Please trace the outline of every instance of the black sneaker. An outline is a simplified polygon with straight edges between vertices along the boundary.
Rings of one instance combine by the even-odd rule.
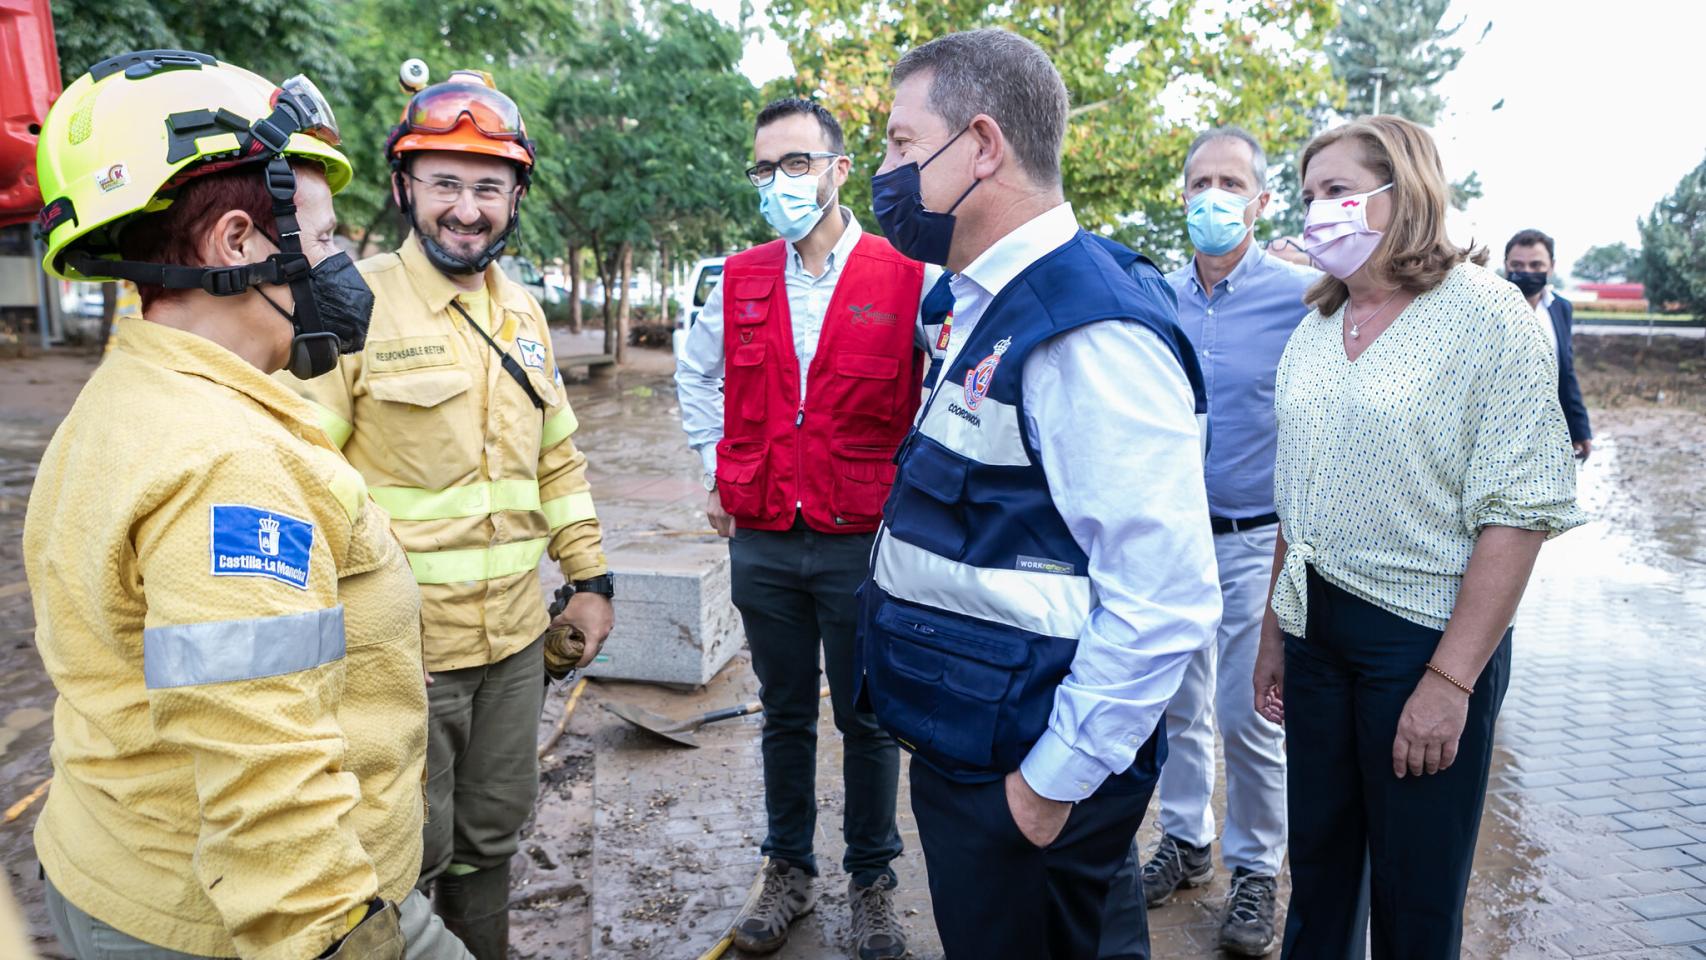
[[[1142,880],[1145,902],[1150,908],[1162,905],[1177,889],[1198,887],[1211,882],[1214,877],[1210,846],[1195,847],[1170,835],[1164,835],[1155,853],[1142,869]]]
[[[1274,877],[1258,875],[1240,867],[1234,872],[1228,897],[1226,914],[1221,928],[1220,939],[1221,948],[1231,954],[1248,957],[1260,957],[1272,952],[1278,941],[1275,923],[1276,899],[1276,881]]]

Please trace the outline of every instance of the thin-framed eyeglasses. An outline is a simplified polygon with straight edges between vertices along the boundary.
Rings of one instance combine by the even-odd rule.
[[[800,177],[810,174],[817,160],[838,159],[842,154],[831,152],[792,152],[785,155],[775,162],[762,161],[750,167],[745,171],[748,178],[755,187],[764,187],[772,182],[778,170],[791,177]]]
[[[494,206],[506,201],[517,187],[488,182],[468,183],[451,177],[422,178],[408,173],[408,178],[422,185],[428,197],[438,202],[451,204],[458,203],[464,191],[471,192],[477,205],[484,206]]]

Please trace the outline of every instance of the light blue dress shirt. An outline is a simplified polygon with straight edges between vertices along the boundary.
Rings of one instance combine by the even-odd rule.
[[[1274,411],[1275,373],[1289,337],[1310,309],[1302,302],[1305,291],[1322,274],[1268,255],[1253,241],[1244,257],[1228,276],[1215,285],[1212,295],[1202,288],[1194,259],[1166,276],[1178,298],[1178,323],[1197,351],[1207,397],[1210,444],[1204,469],[1210,513],[1217,517],[1243,519],[1273,512],[1277,428]]]

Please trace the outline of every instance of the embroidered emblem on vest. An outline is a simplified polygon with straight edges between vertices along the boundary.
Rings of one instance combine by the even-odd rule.
[[[861,305],[849,305],[848,309],[852,315],[851,322],[857,326],[873,325],[892,326],[896,323],[897,318],[895,314],[887,312],[874,310],[875,303]]]
[[[973,369],[966,374],[964,385],[965,405],[968,410],[975,411],[989,391],[997,368],[1003,355],[1011,344],[1011,337],[1003,339],[995,344],[992,354],[985,358]]]

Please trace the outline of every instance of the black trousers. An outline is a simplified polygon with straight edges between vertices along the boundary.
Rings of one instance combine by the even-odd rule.
[[[1476,683],[1455,763],[1437,774],[1396,778],[1390,755],[1402,709],[1424,673],[1442,633],[1406,620],[1331,585],[1310,570],[1306,637],[1286,637],[1284,680],[1291,894],[1282,958],[1336,960],[1362,956],[1367,919],[1371,917],[1373,960],[1450,960],[1459,956],[1464,905],[1492,756],[1494,724],[1508,684],[1512,639],[1509,631]],[[1365,858],[1369,884],[1363,892]]]
[[[1096,960],[1110,885],[1125,859],[1154,788],[1154,777],[1128,772],[1109,779],[1098,792],[1075,806],[1060,836],[1046,848],[1038,848],[1023,836],[1011,817],[1002,780],[973,784],[954,782],[914,758],[910,765],[911,797],[927,867],[935,921],[948,960]]]
[[[768,825],[761,852],[816,874],[813,840],[817,819],[816,754],[820,680],[820,640],[823,671],[829,682],[835,726],[842,735],[845,853],[842,866],[857,883],[868,886],[881,876],[895,877],[889,863],[903,851],[895,820],[899,762],[897,746],[871,713],[855,709],[854,647],[858,608],[854,595],[867,573],[873,534],[825,535],[800,523],[786,532],[736,530],[731,541],[732,598],[742,617],[765,714],[761,745]]]

